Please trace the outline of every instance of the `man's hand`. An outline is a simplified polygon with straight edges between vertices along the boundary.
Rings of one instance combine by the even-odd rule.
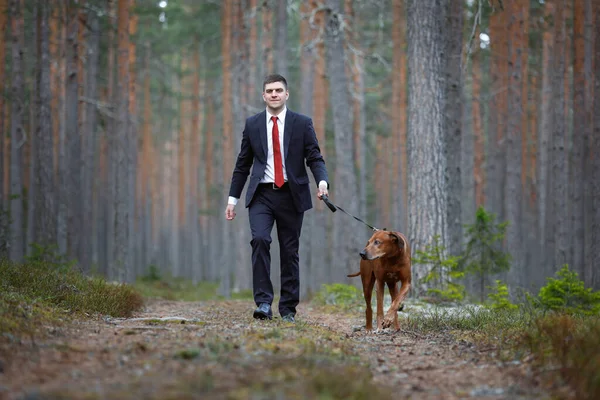
[[[232,220],[235,218],[236,214],[234,210],[235,206],[236,205],[230,204],[228,204],[226,210],[225,215],[227,220]]]
[[[319,199],[321,199],[323,195],[328,196],[328,186],[326,182],[325,181],[321,181],[319,184],[318,189],[318,193],[317,195]]]

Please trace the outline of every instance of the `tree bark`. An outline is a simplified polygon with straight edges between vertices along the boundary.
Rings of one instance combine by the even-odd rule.
[[[310,5],[310,16],[314,15],[314,19],[309,21],[309,25],[312,29],[310,37],[314,52],[314,77],[311,87],[307,82],[303,83],[308,86],[306,91],[312,91],[312,114],[314,126],[323,157],[328,161],[326,141],[326,115],[328,107],[329,87],[326,77],[327,71],[324,38],[322,34],[325,26],[326,14],[324,10],[317,10],[318,4],[313,1]],[[315,206],[314,221],[310,237],[310,264],[313,268],[315,287],[325,282],[331,282],[331,268],[323,268],[323,264],[330,266],[328,250],[331,246],[326,233],[332,217],[326,217],[327,210],[320,200]],[[331,173],[331,164],[328,164]]]
[[[565,92],[564,79],[566,66],[565,53],[566,22],[565,17],[566,0],[556,0],[556,6],[554,10],[554,54],[552,79],[553,83],[553,118],[552,139],[552,159],[551,163],[552,173],[552,189],[553,217],[555,221],[552,231],[554,235],[554,244],[552,250],[554,254],[554,259],[550,266],[555,270],[561,269],[562,265],[569,262],[568,255],[569,238],[568,233],[569,224],[568,219],[568,177],[566,148],[567,144],[567,133],[565,109]]]
[[[273,46],[273,40],[272,23],[273,17],[272,0],[264,0],[262,6],[262,28],[263,32],[261,41],[262,45],[262,60],[264,60],[262,75],[265,76],[269,74],[274,73],[273,69],[274,65]],[[223,7],[226,7],[225,3]],[[262,93],[262,86],[261,91]]]
[[[219,179],[231,179],[234,160],[233,153],[233,122],[231,104],[232,106],[232,63],[231,59],[232,41],[232,19],[234,10],[233,7],[233,0],[224,0],[222,14],[222,55],[223,93],[222,97],[223,103],[223,115],[228,117],[223,118],[223,176]],[[221,263],[220,278],[221,278],[220,293],[228,299],[231,294],[231,288],[230,271],[233,269],[231,255],[223,253],[223,258]],[[223,231],[223,242],[230,237],[232,227],[231,224],[225,224]],[[223,185],[221,189],[223,193],[222,198],[227,198],[227,186]]]
[[[66,114],[66,132],[65,141],[67,161],[67,206],[68,212],[67,235],[67,244],[69,257],[79,260],[82,232],[81,196],[81,167],[82,163],[81,146],[81,133],[79,127],[79,96],[78,91],[79,87],[78,80],[80,53],[78,32],[80,28],[78,15],[80,10],[72,3],[67,10],[68,17],[67,48],[67,67],[66,96],[65,100]]]
[[[486,178],[486,199],[488,203],[489,211],[495,213],[498,221],[503,221],[505,217],[503,204],[505,183],[505,141],[507,109],[508,63],[509,58],[507,37],[508,11],[496,9],[490,17],[490,37],[499,39],[491,41],[491,58],[490,62],[491,96],[488,129],[488,158]]]
[[[554,35],[550,23],[554,7],[553,1],[547,1],[544,6],[545,25],[543,34],[542,67],[541,100],[540,112],[541,118],[539,132],[537,179],[538,183],[538,212],[539,234],[539,245],[543,255],[542,260],[544,273],[539,275],[553,275],[553,260],[554,256],[553,249],[554,237],[552,233],[554,224],[552,211],[550,169],[550,158],[552,122],[552,60]]]
[[[10,0],[11,28],[11,37],[12,41],[11,50],[11,138],[10,144],[11,148],[10,165],[10,217],[11,221],[9,243],[10,243],[9,256],[13,262],[23,262],[25,234],[23,223],[23,193],[22,170],[22,147],[26,140],[25,132],[23,126],[24,83],[23,74],[23,50],[21,46],[23,39],[23,17],[20,0]]]
[[[585,155],[586,141],[589,140],[591,126],[587,123],[586,96],[585,55],[585,43],[586,39],[585,24],[585,0],[575,0],[574,5],[574,53],[573,76],[573,130],[572,149],[569,168],[571,186],[570,191],[571,204],[572,246],[570,257],[573,269],[579,273],[581,279],[585,280],[585,267],[584,263],[586,248],[585,249],[584,212],[585,183],[589,180],[585,175]]]
[[[513,1],[509,10],[509,48],[510,60],[509,64],[508,107],[505,153],[506,157],[505,165],[506,169],[504,206],[506,218],[509,222],[506,234],[506,244],[513,258],[513,264],[508,274],[509,280],[509,286],[513,287],[519,284],[523,285],[523,270],[527,267],[523,265],[522,204],[522,183],[521,179],[522,173],[522,116],[525,111],[522,106],[522,80],[527,78],[522,75],[523,54],[528,50],[526,35],[526,21],[524,8],[529,6],[527,2]]]
[[[34,241],[41,245],[47,246],[56,244],[56,220],[55,211],[53,135],[52,128],[50,72],[49,41],[49,2],[42,2],[39,10],[41,19],[40,30],[40,49],[38,94],[38,122],[35,151],[35,160],[36,171],[35,175],[36,197],[36,209],[34,226],[36,227]]]
[[[446,35],[442,28],[446,19],[447,0],[428,1],[418,0],[409,0],[407,13],[408,25],[409,95],[408,148],[409,192],[408,207],[409,223],[408,232],[413,254],[417,250],[424,250],[426,245],[432,243],[435,235],[439,235],[442,243],[448,243],[447,210],[447,192],[445,180],[446,162],[444,147],[444,141],[446,129],[444,116],[446,87],[444,53],[446,49]],[[425,265],[413,270],[414,293],[418,295],[424,292],[429,286],[420,282],[428,273],[432,266]]]
[[[94,194],[94,185],[97,170],[96,155],[98,150],[97,119],[97,114],[95,101],[98,97],[97,85],[98,81],[98,71],[100,44],[100,37],[98,16],[94,10],[88,10],[88,16],[87,20],[89,28],[87,40],[87,65],[86,84],[84,90],[85,99],[85,111],[83,145],[83,151],[82,204],[84,216],[90,216],[91,229],[82,237],[81,254],[81,264],[84,270],[89,272],[93,262],[93,244],[97,239],[97,232],[98,220],[92,216],[97,215],[95,211],[97,204]]]
[[[592,171],[592,184],[591,189],[592,207],[593,211],[592,218],[591,234],[592,238],[591,243],[592,265],[595,266],[592,272],[594,277],[591,280],[594,290],[600,290],[600,273],[598,269],[600,265],[600,99],[596,96],[594,104],[594,131],[591,143],[591,154],[593,154]],[[600,60],[600,6],[597,2],[593,2],[595,21],[594,36],[595,34],[594,55],[595,71],[594,76],[595,80],[594,89],[596,94],[600,93]]]
[[[359,204],[356,194],[357,187],[353,156],[353,138],[347,133],[352,132],[353,120],[348,89],[348,80],[345,69],[344,34],[342,23],[341,0],[329,0],[327,4],[329,8],[326,18],[325,33],[325,43],[327,50],[327,68],[330,86],[330,102],[335,105],[333,109],[333,122],[336,164],[333,173],[333,184],[331,188],[336,198],[344,199],[345,209],[357,212]],[[357,266],[356,255],[359,250],[364,238],[357,235],[347,235],[348,221],[336,219],[333,226],[333,246],[336,256],[331,258],[336,261],[336,265],[332,265],[332,276],[334,282],[350,282],[346,275],[355,271]]]
[[[457,255],[461,252],[463,236],[461,206],[462,193],[461,170],[462,111],[462,89],[463,85],[462,68],[463,0],[449,0],[449,24],[447,41],[448,45],[447,52],[448,57],[446,70],[447,74],[446,81],[447,99],[444,114],[446,119],[445,148],[447,163],[446,173],[447,195],[447,203],[448,243],[446,247],[452,255]]]
[[[484,142],[485,144],[482,116],[482,83],[481,54],[481,50],[476,50],[472,57],[471,73],[472,85],[472,128],[474,139],[474,146],[473,175],[475,198],[475,209],[485,206],[485,193],[484,189],[486,180],[484,167],[485,153]],[[479,48],[479,39],[476,37],[473,43],[474,48]],[[479,34],[478,30],[475,34]]]
[[[287,30],[288,28],[287,0],[279,0],[276,4],[277,17],[276,20],[276,73],[280,74],[287,78],[288,76],[288,58],[287,51],[289,46]]]
[[[2,253],[4,236],[3,227],[5,205],[4,203],[8,192],[5,188],[7,181],[5,174],[8,169],[5,165],[8,155],[5,150],[6,134],[4,130],[6,118],[5,111],[5,102],[6,92],[5,79],[0,79],[0,130],[3,132],[0,135],[0,167],[2,170],[0,173],[0,258],[5,254]],[[0,60],[6,60],[6,46],[7,12],[8,0],[0,0]],[[5,77],[6,62],[0,62],[0,76]]]
[[[394,183],[393,195],[393,208],[395,212],[393,218],[394,224],[400,231],[407,232],[407,181],[408,177],[407,164],[407,78],[406,35],[406,4],[404,0],[393,0],[392,4],[393,14],[392,36],[393,48],[392,104],[392,134],[394,138],[393,155],[393,174],[392,178]]]
[[[114,156],[113,162],[115,170],[114,175],[114,214],[111,218],[114,224],[114,253],[112,261],[112,273],[121,281],[125,281],[129,266],[129,226],[128,188],[129,182],[128,174],[129,124],[129,117],[128,113],[129,107],[129,21],[129,0],[118,0],[117,7],[117,35],[118,51],[117,64],[118,68],[117,83],[118,93],[114,93],[118,101],[116,130],[112,134],[112,148]]]

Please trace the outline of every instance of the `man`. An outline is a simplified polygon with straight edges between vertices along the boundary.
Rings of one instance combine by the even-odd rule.
[[[263,99],[267,105],[266,110],[247,119],[243,133],[241,147],[233,173],[226,212],[226,220],[233,220],[236,214],[234,210],[252,167],[245,203],[249,210],[249,218],[252,240],[253,297],[257,307],[252,316],[258,319],[271,319],[273,314],[271,308],[274,296],[270,273],[271,258],[270,254],[271,234],[274,223],[276,223],[280,249],[281,290],[278,308],[282,319],[289,322],[295,322],[296,307],[299,302],[299,242],[304,212],[312,207],[308,177],[305,164],[310,168],[318,185],[318,198],[328,194],[328,176],[324,160],[321,154],[312,121],[309,117],[292,112],[285,107],[289,94],[286,79],[280,75],[268,75],[263,82]]]

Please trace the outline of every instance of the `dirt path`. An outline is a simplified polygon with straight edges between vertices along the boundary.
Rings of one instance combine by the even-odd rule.
[[[530,399],[547,398],[532,385],[525,366],[512,363],[501,363],[466,343],[456,342],[449,337],[437,336],[426,337],[400,332],[369,334],[357,328],[363,324],[362,315],[340,317],[304,304],[299,307],[299,318],[297,324],[288,324],[276,319],[272,321],[254,321],[251,316],[253,305],[246,301],[189,303],[166,301],[151,301],[143,312],[130,319],[108,319],[78,322],[66,328],[55,329],[52,336],[35,344],[13,344],[4,350],[0,367],[0,398],[13,399],[86,398],[126,399],[151,398],[159,399],[212,398],[234,399],[257,398],[311,398],[324,389],[335,398],[455,399],[470,398],[493,399]]]

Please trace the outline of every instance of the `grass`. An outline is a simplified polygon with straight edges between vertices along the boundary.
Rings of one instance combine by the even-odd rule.
[[[76,271],[60,269],[43,263],[31,263],[15,264],[5,260],[0,260],[0,333],[6,337],[10,335],[17,337],[36,334],[41,326],[61,323],[65,318],[73,316],[108,315],[115,317],[127,317],[143,306],[143,298],[131,285],[121,284],[111,284],[100,278],[90,278]]]
[[[228,399],[344,399],[364,400],[373,399],[389,400],[396,398],[389,387],[374,381],[368,365],[362,363],[350,340],[344,336],[324,328],[299,321],[295,324],[288,324],[274,320],[270,323],[251,326],[238,333],[229,333],[207,330],[202,337],[183,343],[170,353],[170,359],[179,363],[177,368],[161,368],[127,383],[104,387],[101,398],[107,396],[111,398],[185,399],[219,398]],[[80,387],[68,393],[77,398],[96,398],[89,387]]]
[[[219,283],[203,282],[194,283],[190,279],[165,276],[161,276],[154,273],[148,275],[140,278],[134,283],[134,288],[140,292],[145,298],[154,298],[177,301],[202,301],[223,299],[223,297],[218,295]],[[252,292],[249,290],[245,290],[238,293],[232,293],[232,299],[237,299],[248,300],[252,299]]]
[[[593,399],[600,398],[600,315],[591,316],[569,312],[558,312],[540,308],[528,301],[513,308],[493,309],[472,305],[465,305],[455,308],[435,306],[424,312],[414,303],[408,303],[405,308],[405,312],[399,314],[402,332],[420,335],[450,335],[457,340],[467,340],[483,348],[493,349],[496,357],[506,360],[531,360],[535,371],[544,377],[543,381],[557,381],[566,384],[576,395],[578,399]],[[334,307],[362,314],[364,307],[364,301],[358,291],[339,285],[324,285],[321,291],[312,299],[315,304]],[[357,296],[363,304],[356,309]]]

